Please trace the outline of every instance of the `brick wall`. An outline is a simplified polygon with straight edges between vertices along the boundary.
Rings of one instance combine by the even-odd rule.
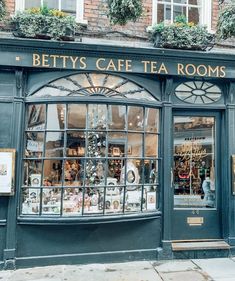
[[[6,0],[5,3],[6,3],[6,7],[7,11],[10,15],[13,14],[14,14],[15,10],[15,0]]]
[[[136,23],[130,22],[125,27],[116,25],[111,27],[108,17],[107,19],[107,0],[85,0],[84,5],[84,19],[88,21],[88,30],[94,32],[103,32],[118,31],[123,32],[137,36],[146,36],[145,30],[147,26],[151,25],[152,21],[152,0],[143,0],[144,6],[144,14]]]
[[[216,30],[217,20],[218,22],[219,10],[219,1],[217,0],[213,0],[212,3],[212,30],[216,31],[214,30]]]

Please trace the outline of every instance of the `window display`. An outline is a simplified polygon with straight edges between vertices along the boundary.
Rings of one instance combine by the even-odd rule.
[[[158,209],[158,173],[159,161],[158,157],[159,113],[157,109],[133,106],[97,104],[42,104],[28,106],[28,115],[25,136],[24,174],[22,190],[22,215],[31,215],[68,216],[97,215],[149,211]]]

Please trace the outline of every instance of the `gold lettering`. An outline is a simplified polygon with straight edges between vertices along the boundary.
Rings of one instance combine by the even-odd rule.
[[[151,64],[151,71],[149,72],[153,73],[157,73],[157,62],[154,62],[152,60],[150,66]]]
[[[53,67],[57,67],[57,63],[56,59],[59,58],[59,55],[50,55],[50,56],[53,60]]]
[[[80,62],[81,66],[80,64],[80,69],[86,69],[87,65],[86,64],[86,57],[82,57],[80,58]]]
[[[123,66],[124,68],[124,60],[122,59],[118,59],[118,71],[121,71],[122,69]]]
[[[196,74],[196,67],[192,64],[187,64],[185,67],[185,71],[188,76],[192,76]],[[190,66],[193,70],[193,72],[189,72],[189,70]]]
[[[63,68],[66,68],[67,58],[68,60],[69,56],[60,56],[61,59],[62,57],[63,63]]]
[[[200,76],[206,76],[207,74],[207,67],[204,65],[199,65],[197,68],[197,74]],[[201,69],[205,71],[202,73],[201,74]]]
[[[185,75],[184,70],[183,72],[184,68],[184,65],[183,64],[179,64],[178,62],[178,68],[177,73],[180,75]]]
[[[43,54],[42,55],[42,66],[45,67],[49,67],[50,65],[48,63],[48,59],[49,55]]]
[[[132,70],[132,60],[126,60],[126,70],[127,72],[131,72]]]
[[[40,66],[41,62],[40,61],[40,55],[38,54],[33,54],[33,66]]]
[[[108,70],[112,69],[113,71],[117,71],[117,70],[114,63],[112,59],[109,61],[107,68],[105,69]]]
[[[166,74],[168,74],[168,72],[166,68],[164,63],[162,63],[160,67],[158,72],[161,73],[162,71]]]
[[[140,62],[144,64],[144,72],[147,73],[148,71],[148,66],[150,63],[150,61],[142,61]]]
[[[103,58],[99,58],[96,62],[96,67],[97,69],[102,71],[106,70],[105,67],[101,67],[100,62],[105,62],[105,59]]]
[[[76,63],[78,59],[77,55],[76,57],[70,56],[70,60],[72,61],[72,68],[75,69],[76,67]]]
[[[213,73],[214,74],[215,74],[216,77],[219,77],[219,66],[217,66],[213,68],[212,66],[208,65],[208,76],[211,77]]]
[[[227,68],[225,66],[221,66],[220,69],[220,77],[222,78],[226,76],[225,69]]]

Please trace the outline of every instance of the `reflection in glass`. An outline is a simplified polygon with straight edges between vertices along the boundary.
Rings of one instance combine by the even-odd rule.
[[[192,7],[190,9],[189,7],[188,14],[188,22],[192,22],[196,24],[200,23],[201,22],[200,17],[200,15],[203,13],[199,12],[202,10],[200,8],[196,8]]]
[[[44,160],[44,180],[43,185],[46,186],[61,186],[62,184],[62,160]]]
[[[157,157],[158,155],[158,136],[153,134],[145,134],[145,150],[144,150],[146,158],[147,157]]]
[[[64,129],[65,115],[65,106],[61,104],[48,104],[47,117],[47,129],[50,130],[57,130]]]
[[[132,133],[128,133],[128,157],[141,157],[142,155],[142,150],[143,136],[142,134]]]
[[[61,10],[68,13],[72,14],[76,14],[76,2],[78,1],[74,0],[67,0],[65,1],[61,1]]]
[[[215,144],[214,140],[215,130],[215,121],[213,117],[195,117],[197,116],[190,117],[178,116],[174,118],[174,195],[175,193],[174,200],[175,207],[204,207],[211,208],[215,207],[215,169],[214,165],[215,161]]]
[[[108,108],[108,119],[109,129],[113,129],[124,130],[126,127],[126,108],[127,107],[123,106],[110,105]]]
[[[49,8],[50,9],[57,9],[60,7],[58,5],[59,1],[57,0],[43,0],[43,5]]]
[[[143,108],[141,107],[129,107],[128,110],[128,130],[141,131],[143,130]]]
[[[67,133],[67,147],[66,145],[67,151],[67,156],[70,157],[84,157],[85,155],[85,143],[86,141],[85,132],[73,131],[71,131]]]
[[[23,185],[27,186],[36,187],[37,187],[41,186],[41,182],[42,166],[42,161],[36,160],[26,160],[28,161],[24,161],[24,168]]]
[[[42,214],[53,215],[60,215],[61,203],[61,191],[63,191],[59,188],[45,188],[43,189],[42,200]]]
[[[102,130],[106,129],[107,123],[107,109],[106,105],[96,104],[89,104],[88,107],[88,127],[92,129],[95,129]]]
[[[30,132],[26,133],[26,141],[25,156],[31,158],[41,158],[43,153],[44,141],[44,133],[42,132]]]
[[[25,9],[27,9],[35,7],[40,7],[41,5],[41,0],[25,0]]]
[[[167,4],[158,4],[157,7],[157,22],[159,23],[165,21],[171,21],[171,6]]]
[[[87,152],[86,150],[87,157],[97,158],[100,157],[105,157],[106,155],[106,133],[104,132],[99,132],[89,131],[87,134]]]
[[[104,160],[89,159],[86,161],[85,172],[85,176],[86,178],[85,183],[87,186],[98,185],[105,185],[105,175],[106,165],[106,161]]]
[[[68,128],[73,129],[85,129],[86,127],[86,105],[82,104],[72,104],[68,105]]]
[[[29,105],[28,108],[28,115],[27,130],[37,130],[37,131],[45,129],[45,123],[46,109],[46,105],[39,104],[35,104],[33,105]]]
[[[46,135],[46,145],[45,156],[48,157],[63,157],[64,139],[64,133],[62,132],[47,132]]]
[[[147,108],[145,112],[145,131],[153,133],[157,133],[158,132],[159,124],[159,110],[157,109],[151,108]]]
[[[22,192],[22,214],[26,215],[31,214],[39,214],[40,208],[40,189],[33,189],[29,188],[31,189],[23,189]]]
[[[174,5],[173,8],[173,19],[174,21],[176,17],[179,16],[184,15],[186,18],[186,8],[187,7],[183,6]]]

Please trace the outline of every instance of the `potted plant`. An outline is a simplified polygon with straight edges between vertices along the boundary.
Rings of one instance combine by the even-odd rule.
[[[18,37],[32,38],[45,39],[50,39],[52,38],[58,40],[74,40],[74,36],[76,27],[76,22],[74,17],[70,16],[63,12],[57,10],[49,9],[46,7],[39,8],[35,8],[29,9],[23,12],[18,13],[13,17],[11,21],[14,27],[14,31],[13,34]]]
[[[108,16],[112,24],[115,24],[124,25],[129,21],[134,21],[134,22],[142,15],[143,11],[143,5],[142,0],[107,0],[108,2]]]
[[[235,2],[225,6],[221,11],[219,15],[219,17],[217,25],[217,34],[219,39],[226,39],[231,37],[235,37]]]
[[[147,28],[147,32],[149,32],[151,40],[153,41],[155,47],[172,48],[178,49],[197,50],[205,50],[208,46],[213,46],[214,36],[208,32],[206,26],[195,25],[194,23],[190,22],[188,23],[185,16],[181,15],[176,18],[173,24],[170,24],[163,22],[154,25]]]

